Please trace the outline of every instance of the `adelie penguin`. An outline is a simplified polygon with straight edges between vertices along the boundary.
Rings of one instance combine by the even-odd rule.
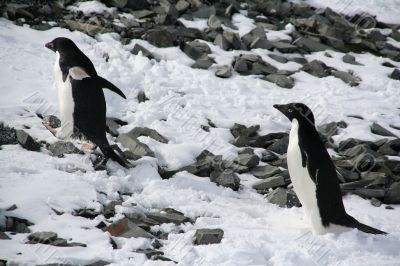
[[[54,68],[60,108],[61,127],[52,129],[49,125],[45,125],[57,138],[61,139],[76,138],[91,142],[83,147],[93,149],[100,148],[106,158],[110,158],[114,160],[124,167],[128,167],[128,162],[121,156],[117,155],[110,146],[106,137],[106,103],[102,88],[108,88],[125,99],[126,97],[121,90],[111,83],[97,74],[93,64],[87,56],[77,47],[73,41],[67,38],[59,37],[48,43],[45,46],[56,53],[56,60]]]
[[[289,143],[287,153],[287,158],[288,168],[293,187],[305,211],[306,215],[310,222],[314,233],[321,234],[328,232],[341,232],[356,228],[363,232],[373,234],[388,234],[358,221],[353,217],[346,213],[338,179],[336,169],[314,125],[315,121],[312,111],[305,105],[301,103],[291,103],[284,105],[274,105],[274,107],[284,114],[292,123],[289,138]]]

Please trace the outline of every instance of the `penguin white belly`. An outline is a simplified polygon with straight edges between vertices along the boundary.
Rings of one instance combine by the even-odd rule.
[[[62,76],[62,72],[59,65],[59,59],[60,57],[58,52],[56,52],[57,57],[56,62],[54,68],[59,100],[60,112],[61,127],[57,129],[56,137],[60,139],[67,139],[72,135],[74,126],[73,119],[74,105],[74,101],[72,95],[72,87],[69,76],[67,78],[64,83]]]
[[[307,167],[302,167],[302,160],[300,148],[299,143],[298,133],[299,125],[297,120],[293,119],[292,123],[292,127],[290,132],[288,150],[287,154],[288,168],[293,187],[302,205],[306,215],[310,222],[313,230],[315,233],[320,234],[326,232],[326,228],[322,224],[322,222],[317,202],[316,189],[316,184],[312,180],[308,172]]]

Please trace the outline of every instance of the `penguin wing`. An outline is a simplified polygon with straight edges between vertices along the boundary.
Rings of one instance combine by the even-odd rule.
[[[100,76],[97,76],[96,78],[96,82],[99,87],[102,88],[107,88],[119,95],[123,98],[126,99],[126,97],[122,91],[117,87],[113,84],[104,78]]]

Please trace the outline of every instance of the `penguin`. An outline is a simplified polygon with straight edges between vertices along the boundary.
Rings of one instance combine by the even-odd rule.
[[[295,191],[305,211],[306,216],[311,224],[312,230],[315,234],[323,234],[329,232],[338,233],[350,230],[355,228],[365,233],[374,234],[387,234],[387,233],[364,224],[358,221],[347,213],[344,206],[340,187],[335,166],[320,137],[315,127],[315,122],[313,113],[304,103],[290,103],[285,105],[280,105],[276,104],[273,106],[287,117],[292,122],[289,138],[289,143],[287,153],[287,159],[289,174]]]
[[[110,146],[106,137],[106,104],[104,94],[102,88],[107,88],[116,93],[126,100],[126,97],[123,92],[109,81],[99,76],[96,71],[93,64],[90,60],[76,45],[71,39],[60,37],[44,45],[56,53],[56,61],[54,67],[55,76],[59,99],[61,127],[57,128],[52,128],[48,125],[44,125],[58,138],[64,140],[70,138],[75,138],[92,142],[89,144],[84,144],[83,147],[93,150],[99,147],[105,156],[114,160],[122,166],[127,167],[127,161],[119,156],[115,152]]]

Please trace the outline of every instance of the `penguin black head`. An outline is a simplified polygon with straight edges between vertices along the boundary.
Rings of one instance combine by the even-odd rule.
[[[315,122],[313,113],[312,112],[308,106],[302,103],[288,103],[290,104],[280,105],[276,104],[272,106],[282,113],[291,121],[296,118],[300,123],[300,121],[304,121],[314,125]]]
[[[61,37],[57,37],[59,38],[56,38],[52,41],[48,43],[45,44],[46,47],[52,51],[61,53],[69,51],[78,49],[79,50],[78,48],[73,41],[67,38]]]

